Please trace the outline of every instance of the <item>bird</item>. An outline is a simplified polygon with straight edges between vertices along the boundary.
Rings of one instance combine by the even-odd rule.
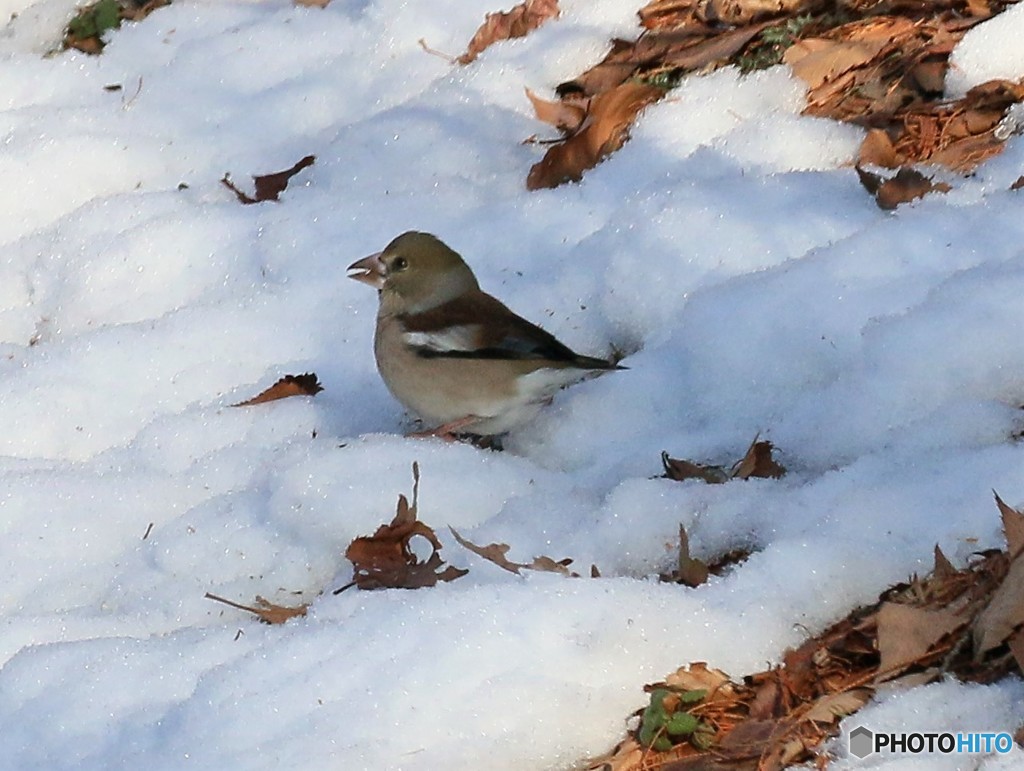
[[[576,353],[545,330],[523,318],[481,288],[473,272],[461,256],[433,234],[411,230],[394,238],[383,250],[352,263],[348,269],[348,277],[378,289],[379,303],[374,340],[376,366],[387,388],[398,401],[434,428],[412,434],[454,440],[463,436],[496,437],[530,421],[563,386],[609,371],[627,369],[616,363]]]

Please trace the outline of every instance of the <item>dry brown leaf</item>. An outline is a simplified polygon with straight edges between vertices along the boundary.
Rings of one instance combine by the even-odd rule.
[[[412,589],[433,586],[439,581],[452,581],[464,575],[469,571],[449,566],[445,567],[439,553],[442,546],[432,528],[417,520],[419,473],[418,464],[413,463],[414,484],[412,505],[403,494],[399,496],[396,515],[390,524],[380,526],[373,536],[363,536],[353,540],[344,554],[353,564],[354,571],[353,582],[359,589],[402,588]],[[424,537],[433,549],[427,560],[421,562],[409,544],[416,537]]]
[[[943,579],[947,579],[957,575],[958,572],[941,550],[937,543],[934,548],[934,561],[933,574],[936,578]]]
[[[521,575],[520,571],[525,569],[541,572],[554,572],[570,577],[578,577],[578,574],[571,572],[568,567],[572,560],[566,559],[557,561],[545,556],[535,557],[530,564],[512,562],[506,556],[511,547],[507,544],[493,543],[486,546],[480,546],[469,541],[463,537],[453,528],[449,526],[449,530],[459,544],[481,557],[504,569],[517,575]]]
[[[1001,516],[1004,534],[1007,544],[1007,551],[1011,558],[1015,557],[1024,547],[1024,514],[1004,502],[997,493],[993,492]]]
[[[465,52],[456,60],[463,65],[471,63],[488,47],[494,43],[513,38],[523,37],[549,19],[555,17],[559,14],[558,0],[525,0],[507,12],[488,13],[483,23],[478,29],[471,40]]]
[[[571,133],[577,130],[583,122],[587,113],[586,109],[588,100],[584,98],[576,99],[561,99],[557,101],[548,101],[540,98],[528,88],[525,88],[526,94],[533,106],[537,119],[549,124],[566,133]]]
[[[856,40],[837,40],[813,38],[797,41],[787,49],[782,60],[790,66],[794,74],[805,82],[810,89],[815,89],[853,68],[862,66],[873,60],[889,44],[886,39]]]
[[[253,606],[244,605],[210,593],[205,593],[205,598],[219,602],[235,608],[249,612],[257,616],[261,622],[269,624],[281,624],[293,618],[306,616],[309,604],[307,603],[292,607],[274,604],[257,595]]]
[[[332,0],[293,0],[297,6],[325,8]]]
[[[931,609],[886,601],[877,612],[877,643],[880,656],[878,681],[883,681],[900,675],[905,668],[917,662],[947,635],[966,625],[969,620],[948,609]]]
[[[586,170],[592,168],[604,158],[619,148],[626,141],[629,127],[642,109],[660,98],[665,93],[664,89],[640,83],[629,82],[593,98],[586,118],[579,131],[565,141],[549,148],[544,158],[532,167],[527,178],[527,189],[552,188],[569,181],[578,181]]]
[[[677,568],[667,579],[694,588],[705,583],[709,576],[709,568],[705,562],[691,557],[688,536],[684,527],[679,525],[679,550]]]
[[[659,64],[687,70],[702,69],[714,64],[723,64],[741,50],[755,37],[773,23],[771,21],[719,32],[711,37],[696,43],[687,43],[683,45],[669,45]]]
[[[975,618],[973,632],[975,660],[979,660],[989,651],[1003,644],[1019,629],[1024,625],[1024,552],[1018,552],[1000,586],[996,589],[987,605]]]
[[[744,479],[755,478],[780,478],[786,473],[786,469],[772,458],[772,452],[774,445],[768,441],[759,441],[755,438],[744,457],[738,464],[732,475],[733,478]]]
[[[874,196],[877,204],[883,210],[893,210],[901,204],[915,200],[933,191],[947,193],[951,188],[947,183],[935,182],[914,169],[905,166],[900,168],[895,176],[887,179],[857,166],[856,170],[862,184],[868,192]]]
[[[278,201],[280,193],[286,189],[292,177],[315,163],[315,156],[309,154],[288,169],[268,174],[253,177],[255,186],[255,196],[250,196],[236,186],[227,174],[221,179],[222,184],[233,192],[242,204],[252,204],[270,200]]]
[[[666,677],[664,683],[674,689],[684,691],[706,690],[708,694],[707,699],[711,699],[714,694],[721,692],[730,696],[736,694],[729,675],[718,669],[709,668],[706,662],[697,661],[681,668]]]
[[[1013,183],[1011,184],[1010,189],[1011,191],[1015,191],[1019,190],[1024,187],[1024,175],[1022,175]]]
[[[886,168],[898,168],[905,161],[896,152],[893,144],[886,131],[881,129],[871,129],[866,135],[859,150],[857,167],[859,172],[862,166],[871,165]],[[878,183],[873,190],[869,188],[869,192],[873,195],[881,181],[879,175],[873,175],[878,179]]]
[[[768,16],[793,15],[815,11],[823,4],[822,0],[701,0],[698,9],[698,15],[706,21],[734,25],[745,24]]]
[[[670,458],[668,453],[662,451],[662,461],[665,472],[664,477],[677,481],[684,481],[688,479],[700,479],[710,484],[719,484],[728,481],[728,474],[722,467],[695,463],[689,460]]]
[[[314,396],[323,390],[315,373],[310,372],[299,375],[287,375],[278,380],[275,384],[251,399],[232,405],[233,407],[250,406],[277,400],[293,396]]]

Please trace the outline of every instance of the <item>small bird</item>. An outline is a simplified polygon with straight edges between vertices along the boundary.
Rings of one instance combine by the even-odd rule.
[[[428,422],[440,424],[435,428],[415,435],[454,439],[461,433],[487,437],[502,434],[532,418],[560,388],[589,376],[624,368],[605,360],[577,354],[546,331],[517,315],[498,300],[481,290],[474,274],[459,254],[432,234],[410,231],[395,238],[384,250],[351,264],[348,276],[380,290],[374,345],[376,364],[385,383],[397,400]]]

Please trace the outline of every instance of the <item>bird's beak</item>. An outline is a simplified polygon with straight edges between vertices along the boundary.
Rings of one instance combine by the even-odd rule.
[[[384,286],[386,271],[384,264],[381,259],[382,251],[361,259],[355,262],[347,268],[349,278],[359,281],[379,290]]]

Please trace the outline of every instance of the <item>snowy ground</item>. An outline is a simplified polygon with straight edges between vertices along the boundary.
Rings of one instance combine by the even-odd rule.
[[[524,175],[542,151],[519,141],[539,131],[522,87],[544,92],[596,62],[610,37],[635,33],[634,1],[564,0],[563,18],[460,69],[422,51],[416,40],[458,54],[494,0],[336,0],[325,10],[294,8],[283,0],[183,0],[115,33],[100,58],[69,52],[45,59],[72,7],[70,0],[2,0],[0,36],[0,380],[4,394],[0,417],[0,767],[14,769],[560,769],[611,747],[644,697],[640,686],[696,659],[737,675],[762,669],[789,647],[929,563],[935,542],[956,562],[1002,541],[990,490],[1024,503],[1024,447],[1008,438],[1021,427],[1024,398],[1024,217],[1010,185],[1024,170],[1024,141],[1012,137],[1004,153],[947,193],[883,214],[849,169],[859,130],[799,116],[803,90],[782,67],[742,79],[731,69],[691,81],[643,115],[630,144],[577,185],[528,194]],[[403,437],[411,423],[378,379],[370,353],[375,297],[343,268],[411,228],[433,231],[465,255],[487,289],[585,354],[626,350],[629,369],[569,389],[500,453]],[[421,464],[420,516],[446,541],[442,556],[470,574],[430,590],[327,593],[351,578],[344,547],[392,517],[398,493],[411,491],[411,462]],[[948,683],[881,697],[854,720],[880,728],[1013,730],[1024,721],[1024,686],[1018,680],[984,688]],[[788,477],[716,486],[660,480],[659,454],[731,463],[758,432],[780,446]],[[956,54],[955,91],[996,74],[1022,77],[1024,14],[1012,11],[969,36]],[[756,554],[730,575],[694,590],[651,579],[671,563],[680,522],[704,558],[746,545]],[[542,554],[600,567],[602,580],[510,575],[458,547],[445,525],[480,543],[506,541],[520,562]],[[318,157],[277,203],[243,207],[217,180],[284,169],[310,152]],[[309,617],[273,628],[203,598],[206,591],[240,600],[312,601]],[[317,372],[325,392],[251,409],[229,409],[287,373]],[[963,758],[891,762],[888,768],[964,768]],[[980,761],[987,769],[1024,765],[1024,751]],[[859,766],[838,741],[839,768]]]

